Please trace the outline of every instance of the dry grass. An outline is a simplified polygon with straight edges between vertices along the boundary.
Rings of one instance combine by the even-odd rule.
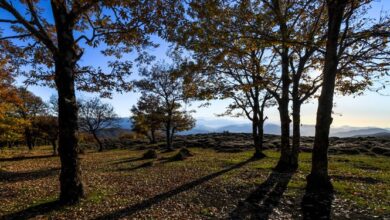
[[[236,153],[218,153],[213,150],[191,148],[194,156],[183,161],[172,161],[168,159],[177,152],[165,153],[159,152],[159,159],[141,159],[145,151],[129,150],[113,150],[100,153],[96,152],[88,152],[81,156],[83,173],[87,195],[78,205],[65,207],[51,206],[58,196],[59,186],[58,177],[60,164],[58,157],[51,157],[50,147],[42,147],[31,152],[18,150],[0,151],[0,214],[1,218],[76,219],[138,218],[143,219],[214,219],[262,217],[273,219],[298,219],[307,214],[301,208],[301,202],[304,194],[305,178],[309,169],[310,155],[306,153],[301,154],[301,163],[299,171],[292,175],[272,173],[271,168],[277,163],[278,153],[272,150],[266,151],[267,158],[256,161],[248,160],[253,152],[247,151]],[[348,217],[353,218],[371,218],[375,216],[389,217],[390,173],[389,158],[381,157],[336,155],[331,158],[330,171],[333,176],[336,191],[332,206],[331,216],[335,219]]]

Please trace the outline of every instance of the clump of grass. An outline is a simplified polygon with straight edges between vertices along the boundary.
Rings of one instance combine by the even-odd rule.
[[[151,149],[152,150],[149,150],[143,154],[143,159],[154,159],[158,157],[157,152],[155,150]]]
[[[177,154],[172,157],[172,160],[175,161],[181,161],[193,156],[193,154],[186,148],[181,148]]]

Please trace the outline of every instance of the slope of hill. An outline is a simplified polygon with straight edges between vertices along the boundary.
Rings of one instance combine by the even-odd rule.
[[[362,129],[352,129],[348,131],[338,132],[332,134],[332,136],[343,137],[347,137],[364,136],[370,136],[376,134],[386,134],[386,133],[390,134],[390,133],[388,130],[380,128],[364,128]]]

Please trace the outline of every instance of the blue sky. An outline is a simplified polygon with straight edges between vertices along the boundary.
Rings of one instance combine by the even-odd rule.
[[[381,92],[389,96],[385,96],[372,92],[368,92],[364,95],[356,97],[350,96],[346,97],[338,96],[335,97],[334,120],[332,126],[341,126],[345,125],[354,126],[372,126],[390,128],[390,87]],[[135,104],[139,95],[133,92],[123,94],[115,93],[111,99],[104,99],[104,101],[113,105],[118,115],[122,117],[128,117],[130,113],[129,109]],[[210,106],[206,108],[198,108],[199,103],[194,103],[186,108],[197,110],[194,114],[195,118],[212,119],[218,114],[223,112],[225,107],[229,104],[230,100],[219,100],[217,101],[212,101]],[[105,57],[99,53],[99,49],[86,48],[85,53],[81,61],[84,64],[107,69],[107,62],[109,58]],[[315,116],[317,108],[317,100],[313,100],[309,103],[305,104],[302,108],[302,124],[315,124]],[[369,13],[370,17],[379,18],[381,10],[390,13],[390,0],[377,0],[372,3],[372,8]],[[157,60],[161,60],[165,58],[169,45],[158,37],[153,36],[152,39],[161,45],[157,48],[149,49],[149,53],[156,56]],[[28,89],[45,100],[48,100],[52,94],[56,94],[55,90],[47,87],[31,86]],[[268,122],[279,123],[279,118],[276,106],[275,107],[267,110],[266,114],[269,118]],[[77,96],[83,98],[87,98],[97,96],[97,94],[79,92]],[[235,118],[223,117],[226,119],[234,120],[240,123],[248,122],[243,118]],[[131,78],[136,79],[138,78],[136,71],[132,74]],[[133,59],[135,55],[128,55],[125,59]],[[17,82],[21,85],[23,79],[19,78]]]

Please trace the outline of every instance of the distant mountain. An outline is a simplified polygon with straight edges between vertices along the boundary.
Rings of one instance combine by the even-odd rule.
[[[388,132],[384,132],[376,133],[368,135],[359,135],[353,137],[368,137],[366,136],[375,137],[390,138],[390,131]]]
[[[195,134],[201,134],[210,133],[214,132],[219,133],[226,131],[234,133],[248,133],[252,132],[252,128],[251,123],[243,123],[239,121],[230,120],[224,119],[209,119],[201,118],[196,120],[196,126],[192,129],[188,131],[178,133],[182,135]],[[332,127],[330,132],[330,136],[339,137],[373,136],[375,135],[380,136],[386,136],[390,133],[390,129],[377,128],[373,127],[362,127],[343,126],[339,127]],[[271,134],[280,135],[280,125],[272,123],[266,123],[264,127],[264,134]],[[301,136],[315,136],[315,125],[301,125]],[[130,131],[132,126],[132,124],[129,118],[118,118],[117,121],[119,128]]]
[[[130,129],[116,128],[106,128],[108,129],[99,130],[97,134],[99,136],[104,138],[117,137],[121,136],[123,134],[130,133],[131,131]]]
[[[390,133],[388,130],[380,128],[365,128],[361,129],[354,129],[347,131],[333,133],[332,136],[343,137],[348,137],[365,136],[370,136],[376,134],[381,134]]]
[[[222,132],[226,131],[234,133],[251,133],[252,131],[252,125],[249,123],[245,124],[234,124],[226,126],[221,127],[215,130],[215,132]],[[264,133],[269,134],[276,134],[276,135],[280,134],[280,126],[275,124],[270,123],[264,125]]]
[[[116,121],[117,126],[120,128],[126,129],[130,129],[132,128],[132,124],[129,118],[117,118]]]
[[[207,128],[208,129],[214,129],[218,128],[235,124],[242,124],[242,122],[239,122],[232,120],[220,118],[211,119],[205,118],[197,118],[196,121],[197,126],[203,126]]]

